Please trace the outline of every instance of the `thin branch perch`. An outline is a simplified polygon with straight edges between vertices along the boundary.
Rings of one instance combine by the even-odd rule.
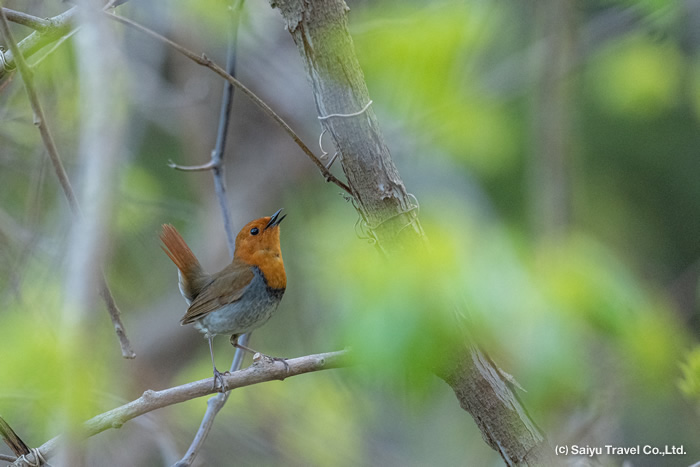
[[[119,428],[129,420],[158,409],[215,393],[211,383],[211,378],[201,380],[159,391],[147,390],[138,399],[114,409],[96,416],[84,423],[81,434],[87,438],[112,428]],[[249,367],[224,376],[226,385],[230,390],[274,380],[283,380],[289,377],[312,372],[349,366],[347,350],[305,356],[287,360],[289,370],[280,362],[268,360],[262,356]],[[38,448],[41,455],[48,459],[56,453],[62,442],[63,436],[57,436]],[[34,460],[30,454],[25,456],[30,462]]]

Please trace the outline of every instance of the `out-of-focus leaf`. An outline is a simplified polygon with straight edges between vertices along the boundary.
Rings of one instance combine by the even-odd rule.
[[[364,12],[364,17],[354,18],[355,29],[354,40],[372,95],[378,100],[374,105],[385,107],[405,121],[406,125],[456,158],[465,161],[480,171],[489,173],[512,167],[517,151],[514,135],[515,129],[511,116],[505,112],[500,102],[481,88],[470,64],[477,60],[473,54],[482,49],[492,38],[500,23],[499,8],[473,3],[450,2],[442,5],[425,7],[418,13],[384,9],[381,5]]]
[[[700,403],[700,347],[696,346],[694,349],[688,352],[683,363],[681,362],[682,378],[679,382],[679,387],[688,397],[696,399]]]
[[[680,88],[681,57],[674,44],[668,42],[660,43],[652,41],[648,36],[636,35],[619,42],[612,43],[591,66],[590,84],[597,90],[596,96],[602,107],[613,113],[630,118],[646,119],[655,117],[667,111],[676,105]]]
[[[110,325],[74,329],[70,336],[61,334],[62,308],[60,282],[42,283],[39,288],[27,280],[21,292],[21,302],[15,302],[0,313],[0,329],[8,331],[3,334],[3,343],[0,347],[0,360],[2,364],[3,386],[0,392],[0,412],[12,419],[28,422],[31,426],[31,433],[40,439],[55,436],[64,426],[56,425],[56,416],[67,417],[63,420],[73,425],[80,423],[99,412],[101,392],[107,388],[115,389],[111,384],[110,362],[117,354]],[[103,310],[99,308],[100,318],[105,318]]]

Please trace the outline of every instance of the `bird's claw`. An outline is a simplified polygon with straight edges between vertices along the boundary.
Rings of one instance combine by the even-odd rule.
[[[275,357],[264,354],[258,352],[254,356],[254,361],[258,361],[263,358],[267,360],[275,362],[276,361],[282,362],[285,367],[286,373],[290,373],[291,369],[288,363],[286,358],[279,357]]]
[[[220,387],[219,392],[224,393],[228,390],[225,380],[223,376],[231,374],[228,370],[223,373],[219,372],[215,367],[214,372],[213,385],[212,390],[217,390],[217,381]]]
[[[290,373],[291,370],[289,365],[285,358],[277,357],[272,357],[270,358],[274,361],[278,361],[282,362],[285,367],[286,373]]]

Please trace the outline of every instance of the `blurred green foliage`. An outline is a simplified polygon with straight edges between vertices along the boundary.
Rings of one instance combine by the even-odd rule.
[[[681,98],[681,69],[683,65],[681,53],[674,44],[666,42],[660,43],[642,34],[626,38],[607,47],[591,65],[591,82],[594,87],[600,107],[611,113],[627,118],[652,119],[672,110],[678,105]]]
[[[497,32],[504,22],[501,11],[485,4],[441,3],[416,10],[415,5],[399,4],[387,11],[381,6],[359,12],[353,36],[361,62],[373,92],[381,97],[381,106],[395,115],[401,115],[409,131],[419,131],[422,138],[427,139],[453,157],[466,159],[473,169],[487,174],[511,168],[517,153],[513,117],[501,109],[501,99],[483,92],[473,81],[475,71],[474,64],[481,50],[493,41]],[[377,15],[386,19],[376,21]]]
[[[696,347],[686,355],[686,360],[681,365],[683,377],[679,384],[680,389],[688,396],[697,399],[700,403],[700,348]]]
[[[51,280],[39,287],[27,282],[20,292],[21,300],[10,303],[0,317],[0,328],[5,331],[0,352],[3,380],[9,382],[0,391],[0,413],[13,427],[15,422],[28,440],[49,439],[68,426],[73,427],[100,412],[103,406],[96,392],[116,384],[115,374],[109,370],[118,357],[104,342],[113,339],[110,330],[103,326],[81,329],[88,332],[62,332],[61,302],[65,292],[60,289],[60,281]],[[54,412],[60,408],[61,416],[68,416],[68,420],[63,420]]]

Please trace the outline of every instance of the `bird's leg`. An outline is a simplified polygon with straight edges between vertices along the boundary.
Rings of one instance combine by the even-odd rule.
[[[228,390],[222,373],[221,373],[216,369],[213,353],[213,336],[209,335],[207,337],[208,340],[214,375],[213,385],[212,389],[216,389],[218,381],[221,387],[220,392],[224,393]],[[223,373],[227,374],[228,372]]]
[[[238,339],[240,336],[240,334],[232,334],[230,338],[230,342],[233,347],[238,348],[239,348],[252,354],[259,353],[261,353],[244,345],[238,343]]]
[[[274,361],[279,361],[283,363],[288,374],[290,372],[290,368],[285,358],[278,357],[274,357],[264,354],[246,346],[238,343],[237,339],[238,339],[239,335],[233,334],[230,339],[231,344],[235,347],[248,352],[252,354],[259,354],[268,359]]]
[[[232,334],[230,337],[230,342],[232,346],[237,347],[237,341],[240,336],[240,334]]]

